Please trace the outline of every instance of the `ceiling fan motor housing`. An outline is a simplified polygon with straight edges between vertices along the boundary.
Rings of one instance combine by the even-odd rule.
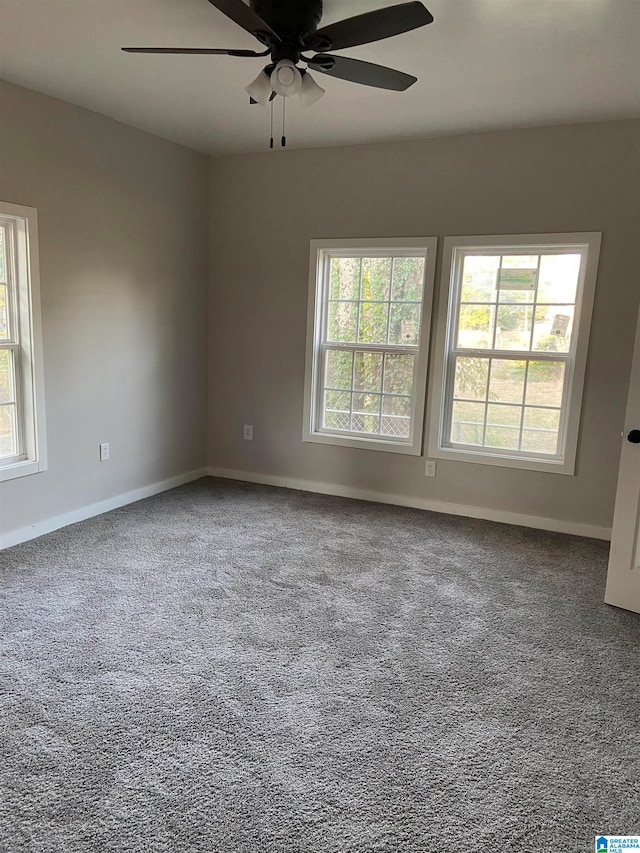
[[[272,49],[272,60],[276,63],[282,59],[289,59],[295,63],[299,60],[302,48],[301,37],[316,30],[322,18],[323,7],[322,0],[251,0],[250,6],[263,20],[269,24],[282,40],[281,44],[274,44],[270,39],[265,41]]]

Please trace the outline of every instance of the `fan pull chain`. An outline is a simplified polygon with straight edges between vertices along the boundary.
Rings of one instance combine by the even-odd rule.
[[[274,145],[273,130],[273,98],[270,101],[270,149],[273,149]]]
[[[286,103],[286,97],[283,97],[282,125],[281,147],[286,147],[285,125]]]

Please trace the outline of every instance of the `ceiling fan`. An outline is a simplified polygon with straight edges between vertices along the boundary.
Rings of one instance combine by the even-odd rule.
[[[288,97],[298,94],[303,106],[309,106],[323,95],[324,91],[311,77],[307,69],[360,84],[402,92],[417,81],[416,77],[387,67],[342,56],[332,55],[329,51],[344,49],[397,35],[431,23],[434,16],[417,0],[375,10],[317,29],[323,13],[322,0],[250,0],[250,6],[241,0],[208,0],[211,4],[256,38],[266,48],[261,51],[209,48],[123,47],[123,51],[131,53],[217,55],[254,58],[270,55],[270,61],[246,90],[250,96],[250,102],[265,105],[277,95]],[[298,68],[298,63],[304,63],[308,68]],[[313,56],[306,56],[304,52],[313,52]]]

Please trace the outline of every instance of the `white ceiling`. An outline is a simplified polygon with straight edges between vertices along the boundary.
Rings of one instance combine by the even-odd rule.
[[[340,53],[394,67],[419,77],[417,84],[404,93],[382,91],[314,73],[328,94],[304,112],[295,98],[287,101],[287,136],[290,147],[328,146],[503,128],[640,117],[640,0],[424,0],[436,20],[430,26],[374,44],[345,50]],[[224,57],[133,55],[120,52],[122,45],[259,48],[257,42],[205,0],[0,0],[0,75],[6,80],[90,109],[133,126],[212,154],[261,150],[268,146],[269,126],[268,109],[250,105],[242,88],[256,76],[265,60]],[[323,24],[391,4],[393,0],[326,0]]]

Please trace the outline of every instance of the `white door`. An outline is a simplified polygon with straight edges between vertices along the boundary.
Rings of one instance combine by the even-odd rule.
[[[633,360],[617,493],[605,597],[605,603],[640,613],[640,316]]]

